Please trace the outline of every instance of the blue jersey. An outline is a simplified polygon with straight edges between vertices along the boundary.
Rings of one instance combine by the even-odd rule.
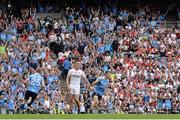
[[[157,102],[157,108],[159,109],[163,109],[163,99],[158,99]]]
[[[170,104],[172,104],[170,99],[166,99],[165,102],[165,108],[167,109],[171,109],[172,107],[172,105]]]
[[[38,94],[39,90],[41,89],[41,85],[44,84],[44,78],[38,73],[34,73],[36,74],[32,74],[29,76],[29,80],[30,82],[28,86],[28,90],[30,91]]]
[[[95,87],[95,92],[101,96],[103,96],[107,87],[109,84],[109,80],[104,77],[101,77],[97,78],[97,80],[98,82]]]

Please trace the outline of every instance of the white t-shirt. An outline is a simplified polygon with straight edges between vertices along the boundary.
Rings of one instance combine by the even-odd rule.
[[[71,94],[79,94],[80,92],[80,83],[83,77],[85,78],[85,74],[81,69],[77,70],[73,69],[70,69],[68,73],[69,76],[70,74],[70,84]]]
[[[53,29],[58,29],[59,28],[59,24],[56,22],[53,27],[55,28]]]
[[[53,34],[49,36],[50,41],[56,41],[57,39],[56,35],[54,34]]]
[[[174,40],[176,40],[177,37],[175,33],[172,33],[171,35],[171,39]]]
[[[88,63],[89,60],[89,56],[83,56],[82,61],[83,65],[84,64]]]
[[[67,58],[71,52],[72,51],[65,51],[64,54]]]
[[[44,100],[44,107],[45,105],[48,109],[50,106],[50,101],[48,100]]]

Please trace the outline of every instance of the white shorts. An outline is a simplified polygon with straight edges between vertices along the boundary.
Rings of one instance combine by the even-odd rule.
[[[79,95],[80,93],[80,86],[70,85],[70,93],[74,95]]]

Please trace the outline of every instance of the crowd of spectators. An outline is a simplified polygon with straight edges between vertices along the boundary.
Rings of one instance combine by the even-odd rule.
[[[0,11],[0,100],[0,109],[6,109],[13,113],[18,111],[19,107],[22,103],[26,89],[23,81],[30,74],[29,67],[36,68],[38,67],[42,69],[42,74],[46,81],[46,87],[38,96],[32,106],[35,111],[39,111],[43,113],[63,113],[68,113],[69,107],[67,101],[65,101],[67,92],[61,89],[61,81],[63,80],[59,73],[65,76],[70,68],[74,56],[79,56],[82,64],[82,68],[85,72],[89,81],[92,83],[94,81],[106,71],[111,71],[111,78],[109,86],[105,94],[99,102],[100,106],[99,110],[103,110],[109,112],[113,111],[117,113],[153,113],[162,112],[167,113],[172,112],[176,113],[180,112],[180,34],[180,29],[176,28],[165,28],[165,15],[160,8],[147,5],[132,9],[120,9],[114,5],[110,7],[106,6],[102,7],[67,8],[63,20],[58,20],[54,21],[49,17],[39,20],[39,27],[36,26],[36,9],[34,8],[21,10],[21,16],[16,17],[10,12]],[[91,104],[96,99],[92,99],[92,92],[87,91],[86,87],[82,84],[80,97],[82,113],[88,112]],[[56,42],[58,47],[51,46],[51,42]],[[53,50],[58,58],[52,56]],[[74,109],[73,113],[77,113],[77,109]]]

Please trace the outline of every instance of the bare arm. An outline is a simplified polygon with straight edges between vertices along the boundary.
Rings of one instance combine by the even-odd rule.
[[[86,76],[81,77],[83,78],[83,80],[88,87],[88,89],[92,89],[92,87],[89,82]]]
[[[41,86],[41,90],[40,88],[39,93],[45,88],[45,84],[43,79]]]
[[[99,7],[96,13],[96,16],[98,16],[100,12],[100,7]]]
[[[93,86],[97,84],[100,80],[98,77],[95,82],[93,82],[92,86],[93,84]]]
[[[94,17],[95,12],[94,14],[94,10],[95,9],[91,8],[91,13]]]
[[[75,11],[74,13],[75,9],[76,8],[71,8],[73,16],[75,13]]]
[[[111,11],[110,14],[109,18],[110,18],[114,15],[113,14]]]
[[[28,85],[30,82],[29,78],[27,78],[23,80],[23,82],[26,88],[28,87]]]
[[[93,82],[92,86],[93,84],[93,86],[97,84],[99,81],[95,80],[97,81]]]
[[[81,14],[81,17],[84,22],[85,20],[83,14]]]

